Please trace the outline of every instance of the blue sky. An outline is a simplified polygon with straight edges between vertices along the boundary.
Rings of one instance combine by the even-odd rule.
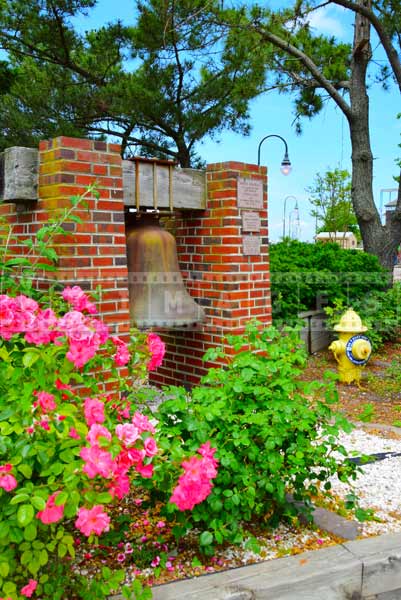
[[[197,149],[206,162],[233,160],[257,164],[257,150],[259,142],[265,135],[278,134],[286,139],[293,168],[290,176],[283,176],[279,170],[284,148],[280,140],[273,138],[264,141],[261,152],[261,164],[267,165],[269,177],[269,217],[270,239],[275,242],[282,235],[284,199],[288,196],[295,196],[298,202],[301,225],[300,239],[313,240],[315,223],[310,216],[310,206],[305,188],[311,185],[316,174],[338,166],[351,171],[349,132],[348,125],[342,113],[329,101],[318,116],[310,121],[304,121],[302,136],[296,135],[293,125],[292,97],[272,92],[252,101],[250,109],[252,132],[246,137],[226,131],[216,140],[206,140]],[[388,92],[381,90],[379,86],[372,86],[369,92],[371,108],[371,139],[374,158],[374,191],[376,203],[380,208],[381,198],[385,202],[396,197],[381,190],[397,187],[393,177],[398,174],[395,159],[401,156],[400,121],[396,119],[397,113],[401,112],[399,94],[394,85]],[[344,9],[334,6],[329,6],[314,13],[310,22],[317,32],[334,35],[343,41],[351,41],[353,33],[352,21]],[[98,0],[97,6],[90,13],[90,19],[80,19],[79,26],[83,29],[90,29],[119,18],[126,22],[132,22],[134,15],[134,0],[121,0],[114,2],[107,0]],[[373,40],[374,58],[382,62],[385,57]],[[288,198],[286,228],[288,232],[288,218],[295,204],[294,198]]]

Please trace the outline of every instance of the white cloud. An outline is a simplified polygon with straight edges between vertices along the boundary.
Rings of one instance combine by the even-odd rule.
[[[346,33],[341,17],[341,13],[344,12],[332,7],[324,7],[311,12],[307,19],[311,27],[317,31],[315,32],[324,34],[333,35],[337,37],[344,37]]]

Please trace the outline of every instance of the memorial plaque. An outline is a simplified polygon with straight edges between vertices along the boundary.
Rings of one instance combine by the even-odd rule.
[[[258,236],[254,236],[246,235],[242,236],[242,240],[243,252],[244,256],[253,256],[261,254],[261,238]]]
[[[253,179],[241,177],[237,177],[237,204],[239,208],[259,209],[263,209],[263,180],[259,179]]]
[[[249,232],[259,232],[261,229],[261,219],[259,213],[255,212],[247,211],[242,213],[242,227],[244,231]]]

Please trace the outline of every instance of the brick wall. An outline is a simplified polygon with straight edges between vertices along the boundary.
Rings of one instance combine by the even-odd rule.
[[[208,367],[201,361],[206,348],[224,345],[224,335],[242,332],[247,321],[255,317],[265,324],[271,324],[271,316],[267,214],[267,183],[266,168],[235,162],[210,164],[207,168],[208,192],[207,211],[184,213],[176,219],[174,230],[181,270],[189,291],[205,309],[207,321],[193,331],[164,331],[160,333],[167,346],[166,360],[152,377],[152,382],[159,384],[176,384],[190,386],[197,383]],[[261,218],[261,230],[257,235],[261,237],[261,255],[244,256],[242,245],[242,210],[238,208],[237,193],[237,177],[263,180],[263,209],[258,211]]]
[[[66,285],[79,285],[86,290],[94,290],[100,285],[101,292],[98,307],[100,313],[114,334],[125,334],[129,329],[126,247],[125,234],[122,175],[122,164],[119,145],[96,141],[64,137],[59,137],[52,140],[42,141],[39,147],[39,177],[38,202],[28,206],[11,204],[1,204],[0,214],[5,215],[14,226],[13,230],[19,241],[30,237],[50,218],[54,218],[61,209],[71,206],[71,197],[85,193],[88,185],[96,182],[98,186],[98,199],[92,194],[85,199],[85,206],[81,205],[72,212],[81,218],[81,223],[70,222],[63,225],[69,235],[56,236],[53,244],[59,256],[58,269],[55,273],[43,273],[43,278],[56,279]],[[25,250],[18,242],[10,247],[10,254],[19,255]]]

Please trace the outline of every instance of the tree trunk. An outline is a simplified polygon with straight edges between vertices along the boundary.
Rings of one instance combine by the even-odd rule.
[[[351,68],[350,94],[351,112],[349,119],[352,153],[352,199],[354,210],[358,220],[363,242],[364,250],[369,253],[377,255],[382,265],[392,271],[398,246],[401,240],[401,214],[398,214],[392,226],[382,226],[380,216],[374,201],[373,188],[373,160],[369,132],[369,99],[366,89],[366,73],[371,54],[369,35],[370,26],[368,20],[356,13],[355,23],[354,46]],[[360,0],[364,5],[369,5],[371,0]]]
[[[184,139],[175,139],[176,147],[177,145],[177,150],[176,157],[179,164],[182,168],[191,168],[191,156],[190,151]]]

